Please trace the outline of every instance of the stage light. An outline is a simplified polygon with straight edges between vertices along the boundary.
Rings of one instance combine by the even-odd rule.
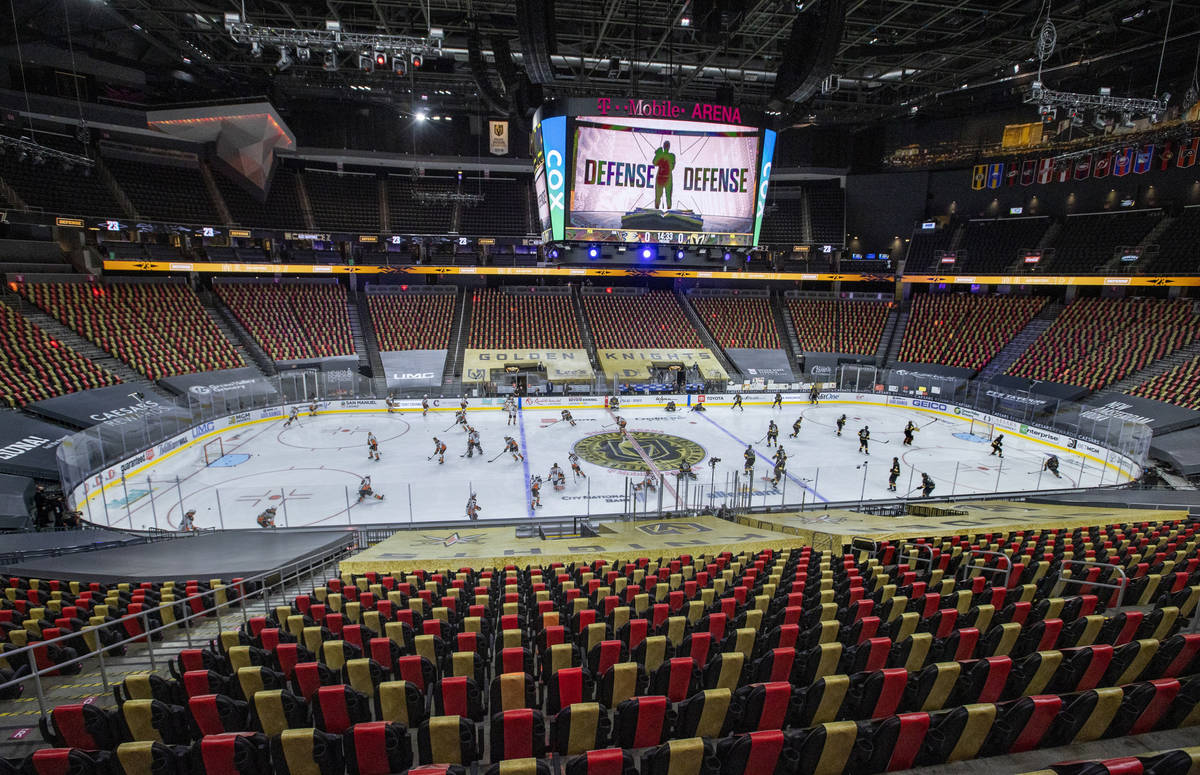
[[[723,261],[727,262],[731,259],[732,255],[729,251],[725,251],[723,257]]]
[[[358,60],[359,68],[365,72],[370,73],[374,72],[375,66],[373,57],[370,54],[364,53],[359,55]]]
[[[421,55],[414,53],[411,58],[411,63],[414,68],[419,68],[422,66],[423,62]]]
[[[381,69],[387,67],[388,63],[387,56],[384,52],[376,51],[374,54],[374,64],[377,69]]]
[[[262,49],[260,43],[257,41],[252,41],[250,50],[253,57],[257,58],[261,57],[262,53]]]
[[[276,71],[282,72],[289,68],[293,64],[293,60],[285,46],[280,49],[280,54],[275,66]]]
[[[414,118],[416,121],[421,122],[425,121],[427,118],[427,114],[423,111],[419,111],[415,113]]]
[[[595,246],[591,246],[588,250],[588,257],[592,259],[597,259],[600,255],[600,249]]]
[[[309,62],[311,58],[311,50],[307,47],[298,47],[296,51],[298,61],[306,63]]]
[[[675,257],[677,261],[682,261],[685,256],[685,251],[679,248],[676,252]]]
[[[556,248],[549,251],[549,258],[553,260],[557,260],[559,256],[559,252]]]
[[[644,247],[641,253],[641,257],[645,260],[650,260],[652,256],[652,250],[648,247]]]
[[[338,70],[338,62],[336,53],[332,51],[329,51],[324,54],[323,67],[324,71],[333,72]]]

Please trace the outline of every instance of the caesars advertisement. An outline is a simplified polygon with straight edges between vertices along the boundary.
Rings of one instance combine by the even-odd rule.
[[[567,234],[567,239],[617,239],[625,241],[649,240],[682,244],[751,244],[755,224],[760,132],[756,127],[651,118],[582,116],[575,120],[573,167]]]

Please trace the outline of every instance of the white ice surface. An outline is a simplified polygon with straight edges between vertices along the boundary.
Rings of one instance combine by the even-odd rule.
[[[602,410],[573,410],[576,428],[557,421],[559,409],[525,409],[516,428],[506,426],[507,415],[497,410],[472,410],[468,417],[481,435],[484,454],[465,459],[466,435],[446,412],[363,412],[302,416],[298,424],[285,429],[283,418],[221,433],[226,462],[237,465],[205,467],[200,444],[169,457],[126,482],[129,502],[120,486],[88,501],[86,516],[96,523],[119,526],[176,528],[182,508],[196,510],[198,527],[255,528],[255,516],[270,505],[278,506],[277,526],[342,526],[353,524],[464,520],[469,490],[477,493],[482,520],[530,516],[528,483],[531,473],[544,477],[556,461],[567,474],[567,486],[561,493],[543,485],[539,517],[628,512],[627,482],[643,476],[582,463],[587,479],[574,480],[566,455],[585,436],[613,430],[611,415]],[[1006,434],[1003,464],[985,440],[969,440],[968,422],[899,407],[828,403],[787,405],[780,411],[752,405],[743,412],[715,406],[704,413],[630,408],[622,412],[632,430],[659,432],[687,438],[703,447],[707,457],[695,467],[699,479],[683,485],[667,472],[661,498],[664,509],[703,503],[714,489],[718,505],[733,488],[733,472],[741,472],[745,445],[752,442],[758,455],[752,502],[754,506],[849,501],[890,499],[913,491],[925,471],[936,481],[935,495],[1023,491],[1116,483],[1116,470],[1071,452]],[[786,481],[774,488],[767,481],[772,451],[762,440],[771,417],[779,424],[781,441],[789,456]],[[371,475],[374,488],[386,498],[357,503],[356,487],[362,475]],[[526,457],[524,464],[505,455],[488,462],[501,451],[505,434],[514,435]],[[902,463],[897,495],[887,491],[888,469],[895,455]],[[1041,471],[1042,462],[1052,451],[1060,457],[1062,480]],[[871,455],[858,453],[857,430],[865,424],[872,429]],[[382,461],[368,461],[365,444],[368,430],[379,438]],[[444,465],[429,459],[435,435],[449,445]],[[910,420],[922,427],[912,447],[903,447],[902,427]],[[637,497],[637,512],[657,512],[660,496]],[[843,436],[836,438],[834,421],[843,411],[849,416]],[[798,439],[786,438],[797,415],[805,417]],[[713,472],[707,462],[712,456],[722,459]]]

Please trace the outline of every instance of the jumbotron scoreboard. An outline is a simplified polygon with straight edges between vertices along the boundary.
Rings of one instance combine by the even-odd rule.
[[[664,100],[571,99],[545,103],[535,115],[532,152],[542,234],[544,242],[653,243],[687,246],[752,246],[758,243],[777,133],[764,126],[760,113],[732,106]]]

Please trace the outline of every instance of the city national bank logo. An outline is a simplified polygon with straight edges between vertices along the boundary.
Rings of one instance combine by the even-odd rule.
[[[483,538],[483,534],[460,535],[457,531],[446,537],[442,537],[427,535],[423,535],[420,541],[416,542],[417,545],[424,546],[441,546],[448,548],[462,544],[472,544],[477,543]]]
[[[678,535],[711,532],[711,528],[692,522],[666,521],[636,526],[638,530],[645,533],[658,536],[669,535]]]
[[[660,470],[676,470],[686,463],[694,467],[704,460],[706,453],[705,449],[691,440],[668,434],[646,431],[632,431],[627,438],[618,432],[606,432],[587,437],[576,443],[574,447],[575,453],[588,462],[612,469],[633,472],[644,472],[648,470],[643,454]]]

